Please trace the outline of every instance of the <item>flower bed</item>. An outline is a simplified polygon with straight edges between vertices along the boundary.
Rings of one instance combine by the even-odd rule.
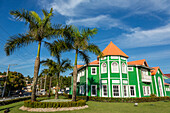
[[[80,100],[75,102],[71,101],[67,102],[38,102],[40,101],[31,102],[31,100],[26,100],[28,101],[24,101],[24,107],[35,108],[55,108],[68,107],[72,107],[85,106],[86,105],[86,101],[84,100]]]

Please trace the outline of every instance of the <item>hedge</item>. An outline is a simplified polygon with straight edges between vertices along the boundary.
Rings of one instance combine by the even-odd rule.
[[[170,100],[170,97],[166,96],[167,97],[154,97],[156,96],[149,97],[135,98],[117,98],[103,97],[99,97],[85,96],[76,96],[76,99],[79,100],[93,101],[104,102],[125,102],[130,103],[134,103],[138,102],[136,103],[145,102],[150,102],[163,101]],[[71,98],[71,95],[63,95],[66,96],[67,98]]]
[[[34,101],[36,102],[31,102],[31,100],[26,100],[28,101],[24,101],[24,105],[25,107],[36,108],[51,108],[66,107],[75,107],[82,106],[86,105],[86,101],[84,100],[80,100],[75,102],[71,101],[67,102],[42,102]]]
[[[10,104],[15,102],[24,101],[30,99],[31,99],[30,95],[29,97],[22,97],[14,99],[2,101],[0,101],[0,106]]]

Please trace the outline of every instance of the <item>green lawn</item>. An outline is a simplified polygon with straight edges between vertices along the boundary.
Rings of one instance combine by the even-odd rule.
[[[139,103],[139,106],[137,107],[134,106],[134,103],[112,103],[98,102],[94,102],[90,101],[86,103],[88,104],[89,108],[81,110],[72,111],[68,111],[56,112],[59,113],[170,113],[170,102],[153,102],[143,103]],[[19,102],[11,104],[5,106],[1,106],[0,109],[0,113],[3,113],[4,109],[8,107],[11,109],[10,113],[28,113],[28,112],[19,110],[19,106],[20,108],[23,104],[23,102]],[[38,113],[36,112],[29,112],[31,113]]]

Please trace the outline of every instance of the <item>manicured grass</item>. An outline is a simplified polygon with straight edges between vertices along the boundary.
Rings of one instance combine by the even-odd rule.
[[[159,101],[161,102],[153,102],[143,103],[139,103],[138,107],[136,107],[135,108],[134,103],[113,103],[97,102],[89,101],[87,103],[89,107],[89,108],[81,110],[72,111],[68,111],[56,112],[57,113],[170,113],[170,104],[169,100],[168,102]],[[9,107],[11,111],[9,112],[12,113],[29,113],[25,111],[18,110],[23,104],[23,102],[18,102],[16,103],[10,104],[5,106],[1,106],[0,109],[0,113],[3,113],[4,109]],[[30,113],[38,113],[36,112],[29,112]]]

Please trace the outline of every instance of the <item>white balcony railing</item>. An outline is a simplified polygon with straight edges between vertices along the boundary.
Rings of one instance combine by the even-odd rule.
[[[146,75],[142,75],[142,81],[145,82],[152,82],[151,76]]]

